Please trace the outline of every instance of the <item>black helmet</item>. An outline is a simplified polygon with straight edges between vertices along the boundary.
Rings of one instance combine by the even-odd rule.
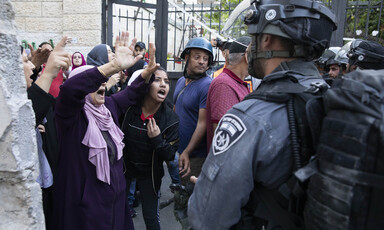
[[[275,57],[304,57],[309,59],[318,58],[329,45],[332,33],[337,27],[335,21],[335,15],[321,2],[313,0],[254,0],[245,15],[245,22],[248,26],[248,32],[250,35],[267,34],[272,34],[290,39],[295,45],[295,53],[291,54],[282,52],[274,54],[270,52],[260,56],[264,58]]]
[[[316,64],[324,68],[325,67],[331,64],[327,64],[331,61],[329,60],[334,60],[334,59],[341,48],[339,47],[329,47],[329,48],[325,50],[321,56],[321,57],[316,60]]]
[[[211,43],[206,39],[201,37],[197,37],[188,41],[188,42],[185,48],[180,57],[184,59],[185,59],[185,55],[188,54],[190,49],[201,49],[207,51],[209,54],[209,59],[208,66],[210,66],[213,62],[213,49]]]
[[[351,65],[355,65],[363,69],[384,69],[384,47],[378,43],[373,41],[357,39],[351,43],[349,53],[348,51],[349,63]]]

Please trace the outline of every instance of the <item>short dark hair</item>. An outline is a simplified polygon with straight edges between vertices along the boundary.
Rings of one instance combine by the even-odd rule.
[[[42,42],[39,46],[41,49],[42,47],[42,46],[47,44],[51,46],[53,48],[51,44],[48,42]]]

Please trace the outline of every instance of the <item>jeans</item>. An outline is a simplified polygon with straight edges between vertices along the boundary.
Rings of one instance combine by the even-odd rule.
[[[129,185],[129,189],[127,189],[127,197],[129,205],[132,207],[135,200],[136,183],[136,179],[134,178],[130,180],[130,184],[127,183],[127,188]]]
[[[179,166],[179,161],[178,163],[179,155],[176,151],[175,156],[175,160],[166,162],[167,164],[168,171],[171,178],[173,184],[180,184]]]
[[[160,224],[159,211],[159,207],[160,189],[158,188],[154,188],[153,185],[152,180],[151,178],[141,179],[136,178],[136,183],[138,187],[138,190],[140,190],[140,199],[142,206],[143,217],[145,222],[146,228],[148,230],[159,230],[161,229]],[[129,179],[127,181],[131,182],[129,180]]]

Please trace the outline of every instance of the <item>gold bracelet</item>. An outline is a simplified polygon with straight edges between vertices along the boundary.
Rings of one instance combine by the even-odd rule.
[[[105,77],[107,77],[107,76],[103,70],[99,67],[97,67],[97,68],[101,74]]]

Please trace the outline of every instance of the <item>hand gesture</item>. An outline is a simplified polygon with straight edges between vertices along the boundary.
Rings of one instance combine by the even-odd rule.
[[[37,127],[40,133],[45,133],[45,126],[41,124],[40,123]]]
[[[127,81],[128,76],[126,75],[124,71],[121,71],[119,72],[120,76],[120,82],[121,84],[125,83],[126,79]]]
[[[160,65],[161,64],[156,63],[155,53],[156,49],[155,45],[153,43],[149,43],[149,55],[150,57],[149,62],[145,69],[144,70],[141,75],[144,80],[145,78],[146,82],[147,83],[148,83],[153,73],[157,70]]]
[[[29,47],[31,51],[30,56],[31,54],[31,62],[35,65],[36,69],[38,69],[42,66],[41,65],[47,62],[48,58],[50,55],[51,51],[47,49],[43,49],[39,47],[38,49],[34,50],[33,46],[30,44],[28,44]]]
[[[195,184],[196,184],[198,177],[194,176],[191,176],[190,178],[190,182],[194,183]]]
[[[64,49],[68,41],[68,37],[64,36],[61,40],[56,46],[49,56],[43,75],[50,76],[48,77],[54,78],[57,76],[61,68],[65,70],[69,69],[68,68],[71,64],[71,55],[67,52]]]
[[[190,167],[190,162],[189,155],[188,153],[184,151],[181,155],[180,153],[179,162],[179,172],[182,178],[183,178],[187,177],[190,173],[191,172]]]
[[[142,58],[141,54],[136,57],[133,56],[133,53],[136,42],[136,38],[133,39],[131,44],[132,45],[128,46],[129,33],[126,31],[127,32],[122,32],[121,37],[120,36],[116,36],[115,45],[115,58],[113,61],[119,71],[130,68],[132,66],[140,59]]]
[[[106,86],[108,90],[115,85],[120,81],[120,75],[121,74],[117,73],[113,75],[108,79],[108,80],[106,84]]]
[[[159,135],[160,135],[160,130],[156,123],[155,119],[154,118],[150,118],[147,126],[148,133],[148,137],[151,138],[155,137]]]

